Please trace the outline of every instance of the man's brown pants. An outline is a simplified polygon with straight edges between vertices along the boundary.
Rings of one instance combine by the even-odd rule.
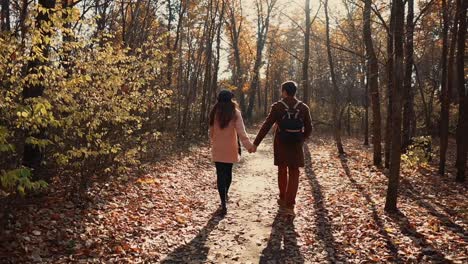
[[[298,188],[299,172],[299,167],[278,166],[278,183],[280,194],[280,199],[284,201],[287,207],[292,208],[294,207],[295,201],[296,196]]]

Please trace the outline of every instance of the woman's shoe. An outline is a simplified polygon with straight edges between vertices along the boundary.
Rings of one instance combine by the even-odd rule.
[[[227,208],[225,207],[224,206],[221,210],[220,214],[221,216],[225,216],[227,213]]]
[[[214,215],[224,217],[227,213],[227,207],[223,206],[221,206],[215,211]]]

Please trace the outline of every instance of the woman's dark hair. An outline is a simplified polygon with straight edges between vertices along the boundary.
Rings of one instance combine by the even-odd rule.
[[[292,96],[294,96],[295,95],[297,90],[297,86],[296,82],[292,81],[287,81],[283,83],[282,82],[281,88],[282,86],[282,90],[286,91],[287,95]]]
[[[209,122],[210,126],[214,126],[215,117],[219,124],[221,129],[226,128],[231,120],[235,117],[237,107],[238,108],[236,103],[231,99],[235,96],[230,91],[224,90],[218,94],[217,103],[213,107],[210,113],[210,117]]]

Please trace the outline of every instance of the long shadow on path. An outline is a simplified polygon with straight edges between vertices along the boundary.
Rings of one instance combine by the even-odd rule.
[[[344,170],[346,175],[351,183],[353,187],[357,189],[365,199],[369,206],[372,212],[372,217],[379,230],[378,231],[381,236],[385,239],[386,246],[392,256],[392,261],[399,263],[402,263],[403,261],[398,253],[398,248],[393,242],[391,238],[386,230],[382,221],[378,214],[375,202],[371,198],[369,194],[363,186],[362,186],[352,177],[351,172],[348,166],[348,162],[346,157],[342,156],[340,159],[341,164]]]
[[[426,197],[414,188],[411,182],[405,178],[401,180],[403,186],[402,191],[402,195],[403,195],[417,203],[420,206],[426,209],[428,213],[438,218],[441,224],[455,233],[460,237],[463,241],[468,242],[468,231],[466,230],[460,225],[452,221],[449,216],[439,212],[428,200]],[[449,209],[443,208],[444,211],[448,211]],[[443,207],[443,204],[438,206]]]
[[[389,215],[398,225],[401,233],[411,238],[421,249],[421,251],[417,257],[418,264],[428,260],[423,260],[423,258],[427,258],[433,263],[454,263],[445,257],[445,255],[433,247],[431,243],[427,240],[425,236],[416,230],[407,217],[403,213],[399,212],[398,213]]]
[[[305,262],[299,250],[299,246],[297,244],[297,235],[294,224],[293,219],[285,216],[278,213],[275,218],[272,227],[271,233],[268,242],[267,246],[262,252],[259,263],[296,263],[300,264]],[[281,241],[284,245],[285,248],[281,249]]]
[[[210,234],[216,227],[223,218],[215,214],[213,215],[204,227],[200,231],[196,237],[192,239],[189,243],[183,245],[177,248],[166,257],[166,258],[160,262],[166,264],[175,263],[204,263],[207,259],[209,249],[206,245],[207,240]]]
[[[422,250],[417,257],[417,261],[419,262],[423,261],[423,257],[425,256],[433,262],[438,263],[451,263],[451,261],[445,258],[444,254],[436,250],[427,240],[425,236],[417,231],[403,213],[400,212],[396,214],[389,214],[390,218],[396,223],[397,223],[400,230],[403,234],[411,238]],[[375,202],[371,198],[369,194],[365,190],[352,176],[348,164],[346,157],[341,157],[340,160],[346,175],[352,184],[361,194],[366,200],[372,211],[372,216],[375,223],[379,227],[379,232],[385,239],[387,248],[393,257],[392,262],[402,263],[404,262],[403,257],[398,252],[398,248],[392,241],[388,233],[385,229],[382,221],[378,215]],[[406,183],[409,190],[402,192],[417,201],[422,201],[417,199],[412,196],[415,191],[411,187],[410,183]],[[436,210],[425,204],[420,204],[420,205],[430,209],[436,212]],[[405,179],[401,181],[405,184]]]
[[[324,203],[324,199],[321,186],[313,170],[310,151],[307,145],[304,143],[305,169],[305,173],[310,182],[312,189],[312,193],[314,200],[314,205],[316,216],[315,220],[317,228],[317,237],[323,241],[324,246],[327,253],[327,259],[329,263],[335,263],[340,260],[336,253],[336,243],[333,236],[331,223],[328,217],[328,211]]]

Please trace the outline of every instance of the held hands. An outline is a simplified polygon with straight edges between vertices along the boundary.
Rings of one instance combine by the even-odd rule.
[[[251,147],[247,149],[249,153],[255,153],[257,149],[257,146],[256,145],[252,145]]]

